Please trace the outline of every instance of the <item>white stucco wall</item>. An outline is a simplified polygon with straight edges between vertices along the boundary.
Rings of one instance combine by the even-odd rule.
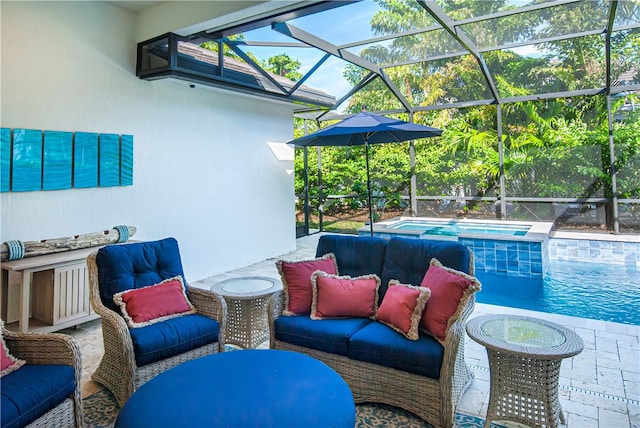
[[[125,134],[134,135],[134,186],[1,194],[1,242],[14,239],[26,241],[96,232],[121,224],[134,225],[138,230],[133,239],[149,240],[172,236],[179,241],[186,277],[192,281],[282,254],[295,248],[294,201],[292,162],[278,160],[266,142],[285,142],[293,137],[292,105],[200,86],[192,90],[186,82],[174,80],[144,81],[135,77],[135,14],[103,2],[2,2],[0,6],[1,24],[1,127]]]

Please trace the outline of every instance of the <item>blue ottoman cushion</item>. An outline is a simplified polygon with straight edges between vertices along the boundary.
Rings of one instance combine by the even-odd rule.
[[[436,339],[421,332],[418,340],[409,340],[389,327],[381,323],[376,322],[370,324],[353,334],[349,343],[349,358],[393,368],[407,372],[425,376],[434,379],[439,380],[444,353],[444,348]]]
[[[137,366],[142,366],[189,351],[208,344],[218,342],[219,323],[211,318],[197,314],[192,314],[171,319],[144,327],[129,329],[133,344]]]
[[[0,382],[1,408],[1,427],[6,428],[22,427],[32,422],[61,403],[76,390],[74,367],[64,365],[47,365],[25,364],[23,367],[1,378]]]
[[[423,278],[429,267],[430,259],[437,258],[443,265],[462,272],[468,273],[470,256],[467,247],[456,242],[394,237],[388,241],[384,264],[381,278],[380,297],[384,296],[390,280],[395,279],[405,284],[420,285]]]
[[[276,319],[274,323],[275,336],[277,340],[295,345],[314,349],[325,352],[346,356],[348,353],[348,346],[349,340],[354,333],[374,321],[366,318],[332,319],[313,320],[307,315],[300,316],[282,316]]]
[[[164,280],[180,275],[184,280],[184,275],[177,241],[173,238],[166,238],[158,241],[125,244],[121,245],[110,245],[99,249],[96,258],[99,274],[100,296],[104,306],[119,313],[121,313],[113,301],[113,294],[126,290],[156,284]]]
[[[274,350],[244,350],[214,354],[195,359],[182,364],[160,374],[141,386],[125,404],[117,417],[115,428],[178,427],[271,427],[275,428],[354,427],[356,415],[353,397],[346,382],[326,364],[300,353]]]
[[[330,252],[335,254],[338,268],[340,275],[348,275],[354,277],[369,274],[375,274],[381,278],[386,246],[386,240],[376,237],[366,237],[335,235],[324,235],[319,238],[315,256],[319,257]]]

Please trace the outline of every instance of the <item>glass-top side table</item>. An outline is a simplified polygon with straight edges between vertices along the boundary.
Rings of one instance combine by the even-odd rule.
[[[565,420],[558,397],[558,385],[560,368],[562,359],[574,356],[581,352],[584,346],[582,339],[574,332],[561,325],[537,318],[513,315],[486,315],[469,320],[466,327],[468,335],[475,341],[485,346],[488,355],[490,372],[490,395],[485,427],[489,427],[493,420],[508,420],[535,427],[556,427]]]
[[[211,290],[223,296],[227,304],[227,322],[226,343],[246,348],[255,348],[269,339],[269,332],[267,308],[271,296],[282,287],[280,281],[269,277],[255,276],[231,278],[212,285]]]

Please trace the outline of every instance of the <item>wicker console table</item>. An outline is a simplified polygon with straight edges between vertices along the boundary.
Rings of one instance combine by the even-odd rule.
[[[272,295],[282,287],[279,281],[273,278],[256,276],[227,279],[213,285],[211,290],[223,296],[228,305],[226,342],[244,348],[255,348],[269,339],[269,331],[267,311],[268,302]]]
[[[468,335],[474,340],[486,347],[489,361],[490,375],[490,396],[485,424],[486,428],[495,420],[508,420],[536,427],[556,427],[565,420],[558,397],[558,384],[560,368],[562,359],[571,357],[581,352],[584,346],[582,339],[574,332],[558,324],[535,318],[512,315],[486,315],[469,320],[466,327]]]
[[[53,332],[95,319],[100,318],[91,308],[89,301],[88,281],[86,259],[89,254],[103,246],[98,246],[31,257],[12,261],[2,262],[1,267],[0,307],[8,329],[21,332]]]

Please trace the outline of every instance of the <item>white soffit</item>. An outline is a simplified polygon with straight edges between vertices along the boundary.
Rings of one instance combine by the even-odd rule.
[[[179,0],[161,2],[151,7],[145,8],[136,13],[136,38],[139,42],[144,41],[169,32],[182,34],[184,28],[194,28],[204,21],[220,17],[263,3],[265,1],[251,1],[245,0],[239,1],[227,0],[201,1]]]
[[[294,148],[286,143],[280,142],[273,142],[269,141],[267,143],[277,159],[283,161],[294,161]]]
[[[133,12],[139,12],[143,10],[157,5],[163,3],[163,1],[142,0],[138,1],[118,0],[113,0],[111,1],[106,1],[106,3],[126,9]]]
[[[180,35],[187,36],[202,31],[212,32],[276,14],[287,12],[293,10],[302,6],[311,5],[318,2],[320,0],[296,0],[298,1],[288,0],[284,1],[280,0],[269,0],[258,4],[251,6],[220,16],[183,28],[175,32]],[[251,2],[241,2],[235,4],[251,4]]]

